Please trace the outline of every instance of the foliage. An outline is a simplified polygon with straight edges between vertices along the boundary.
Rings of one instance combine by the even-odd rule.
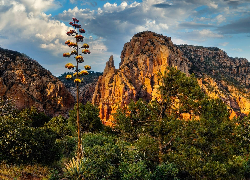
[[[68,135],[72,135],[72,130],[70,126],[68,124],[68,120],[62,116],[60,114],[59,116],[53,117],[49,122],[45,123],[45,125],[44,126],[50,129],[56,133],[58,134],[57,138],[62,138]]]
[[[197,80],[193,74],[189,77],[185,74],[178,70],[172,67],[167,69],[164,74],[159,73],[158,75],[159,79],[159,83],[160,85],[158,89],[158,94],[159,92],[160,97],[158,101],[161,106],[161,116],[162,118],[166,116],[167,115],[175,115],[176,118],[180,117],[181,113],[189,113],[197,115],[196,114],[200,111],[197,111],[197,110],[199,106],[198,101],[204,98],[204,94],[201,90],[198,84]]]
[[[161,164],[160,164],[157,166],[152,179],[159,180],[165,179],[172,180],[170,179],[175,180],[179,179],[178,176],[179,170],[174,163],[171,163],[165,162]]]
[[[51,169],[50,167],[44,166],[38,164],[28,165],[20,165],[12,164],[0,163],[0,178],[1,180],[10,179],[20,179],[21,176],[23,172],[27,173],[31,173],[40,177],[40,178],[45,179],[47,178],[49,173]]]
[[[83,159],[78,159],[77,157],[73,157],[70,161],[69,163],[65,164],[65,168],[63,170],[66,177],[71,179],[78,180],[83,179],[84,169],[85,169],[84,166]]]
[[[43,127],[45,123],[49,121],[50,119],[49,117],[42,112],[38,112],[38,110],[34,107],[30,107],[32,108],[27,108],[21,111],[18,115],[18,117],[24,120],[26,122],[31,124],[27,124],[28,126],[35,127]]]
[[[11,116],[0,116],[0,147],[1,145],[0,154],[0,161],[4,161],[12,163],[27,163],[34,162],[47,164],[59,159],[60,157],[60,151],[58,147],[55,143],[56,139],[56,134],[52,131],[46,128],[38,128],[27,126],[26,118],[22,118],[18,117],[15,118]]]
[[[69,136],[68,135],[64,137],[56,140],[56,144],[58,145],[61,150],[62,155],[64,156],[62,157],[68,158],[72,158],[75,154],[75,152],[77,144],[77,137]]]
[[[141,160],[141,161],[130,163],[128,164],[123,162],[121,165],[122,166],[121,171],[121,179],[124,180],[139,180],[150,179],[152,175],[152,174],[148,168],[144,161]]]
[[[85,105],[79,104],[80,117],[80,122],[81,132],[87,131],[88,132],[97,132],[103,129],[103,126],[99,116],[99,109],[89,102],[88,101]],[[74,127],[76,131],[77,127],[76,121],[77,117],[77,105],[75,105],[74,109],[69,112],[69,119],[68,119],[70,126]]]

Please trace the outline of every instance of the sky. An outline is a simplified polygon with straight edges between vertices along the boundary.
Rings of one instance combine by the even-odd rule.
[[[67,58],[63,57],[63,53],[73,50],[63,43],[69,39],[75,39],[66,35],[66,32],[73,28],[69,24],[73,17],[79,19],[79,23],[86,32],[84,35],[84,43],[89,43],[91,54],[84,55],[85,62],[79,66],[91,65],[93,71],[102,72],[110,56],[114,55],[115,65],[119,69],[120,56],[124,45],[128,41],[136,34],[143,31],[150,31],[170,37],[174,44],[183,44],[198,45],[206,47],[218,47],[223,50],[231,57],[242,57],[250,60],[250,0],[140,0],[136,1],[130,0],[110,0],[112,1],[102,0],[99,1],[91,0],[0,0],[0,47],[17,51],[25,54],[39,62],[42,66],[50,71],[53,75],[57,76],[70,71],[64,68],[65,64],[69,62],[74,63],[75,61],[73,57]]]

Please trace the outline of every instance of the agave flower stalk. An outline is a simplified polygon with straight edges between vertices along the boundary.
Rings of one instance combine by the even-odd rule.
[[[67,32],[66,34],[69,36],[74,36],[76,42],[73,42],[69,40],[65,41],[65,44],[74,49],[70,52],[72,53],[64,53],[63,56],[66,57],[70,57],[71,55],[75,55],[76,65],[75,67],[72,63],[68,63],[65,65],[65,69],[66,68],[74,70],[74,68],[76,68],[75,72],[72,78],[72,75],[68,75],[67,74],[66,79],[74,79],[75,84],[76,82],[77,90],[77,121],[78,141],[78,146],[77,155],[78,159],[81,159],[82,157],[82,149],[81,134],[79,116],[79,83],[83,82],[82,81],[79,77],[82,75],[86,75],[89,74],[87,70],[89,70],[92,68],[88,65],[84,66],[85,70],[81,71],[78,67],[79,63],[83,63],[85,61],[84,60],[80,53],[79,55],[79,50],[80,48],[84,48],[85,49],[81,52],[85,54],[90,54],[90,53],[89,49],[88,51],[89,45],[85,43],[79,48],[78,42],[83,42],[83,38],[84,38],[80,33],[85,33],[85,30],[81,28],[81,25],[77,23],[80,21],[76,18],[72,18],[73,21],[69,23],[70,25],[74,27],[74,29]],[[79,34],[78,32],[76,31],[79,31]],[[75,78],[75,79],[73,78],[74,76]]]

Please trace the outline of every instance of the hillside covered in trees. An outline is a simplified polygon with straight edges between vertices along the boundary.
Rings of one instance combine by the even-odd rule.
[[[160,85],[157,92],[160,98],[147,102],[140,99],[137,103],[132,100],[126,108],[118,108],[115,114],[112,128],[103,125],[99,117],[99,110],[93,105],[89,103],[80,106],[80,116],[84,153],[82,160],[75,159],[76,145],[76,108],[70,111],[67,119],[61,116],[50,118],[33,108],[20,111],[16,110],[10,102],[1,100],[0,133],[0,141],[1,147],[0,151],[1,163],[0,178],[6,178],[23,177],[27,176],[40,178],[59,179],[65,178],[70,179],[247,179],[250,175],[250,162],[249,157],[250,139],[249,135],[250,117],[229,119],[229,113],[226,105],[219,99],[211,99],[203,92],[194,76],[188,76],[174,68],[168,68],[164,74],[159,74]],[[181,118],[183,112],[193,114],[192,119],[186,121]],[[27,166],[32,163],[32,166]]]

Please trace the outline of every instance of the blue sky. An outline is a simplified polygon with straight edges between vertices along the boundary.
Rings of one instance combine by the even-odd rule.
[[[85,61],[82,66],[87,64],[92,66],[92,70],[97,71],[103,71],[110,55],[114,55],[116,69],[120,61],[120,56],[124,43],[129,42],[133,35],[139,32],[147,30],[151,31],[171,37],[174,44],[186,44],[199,45],[209,47],[218,47],[225,51],[229,56],[236,57],[243,57],[250,60],[250,0],[150,0],[134,1],[130,0],[126,1],[113,1],[102,0],[100,1],[90,0],[0,0],[0,46],[3,48],[14,50],[24,53],[36,60],[44,67],[57,76],[68,71],[63,66],[68,62],[74,63],[73,57],[65,58],[61,55],[72,50],[63,43],[70,38],[65,33],[71,29],[69,23],[74,16],[80,20],[79,24],[86,30],[84,42],[89,43],[91,54],[84,56]]]

